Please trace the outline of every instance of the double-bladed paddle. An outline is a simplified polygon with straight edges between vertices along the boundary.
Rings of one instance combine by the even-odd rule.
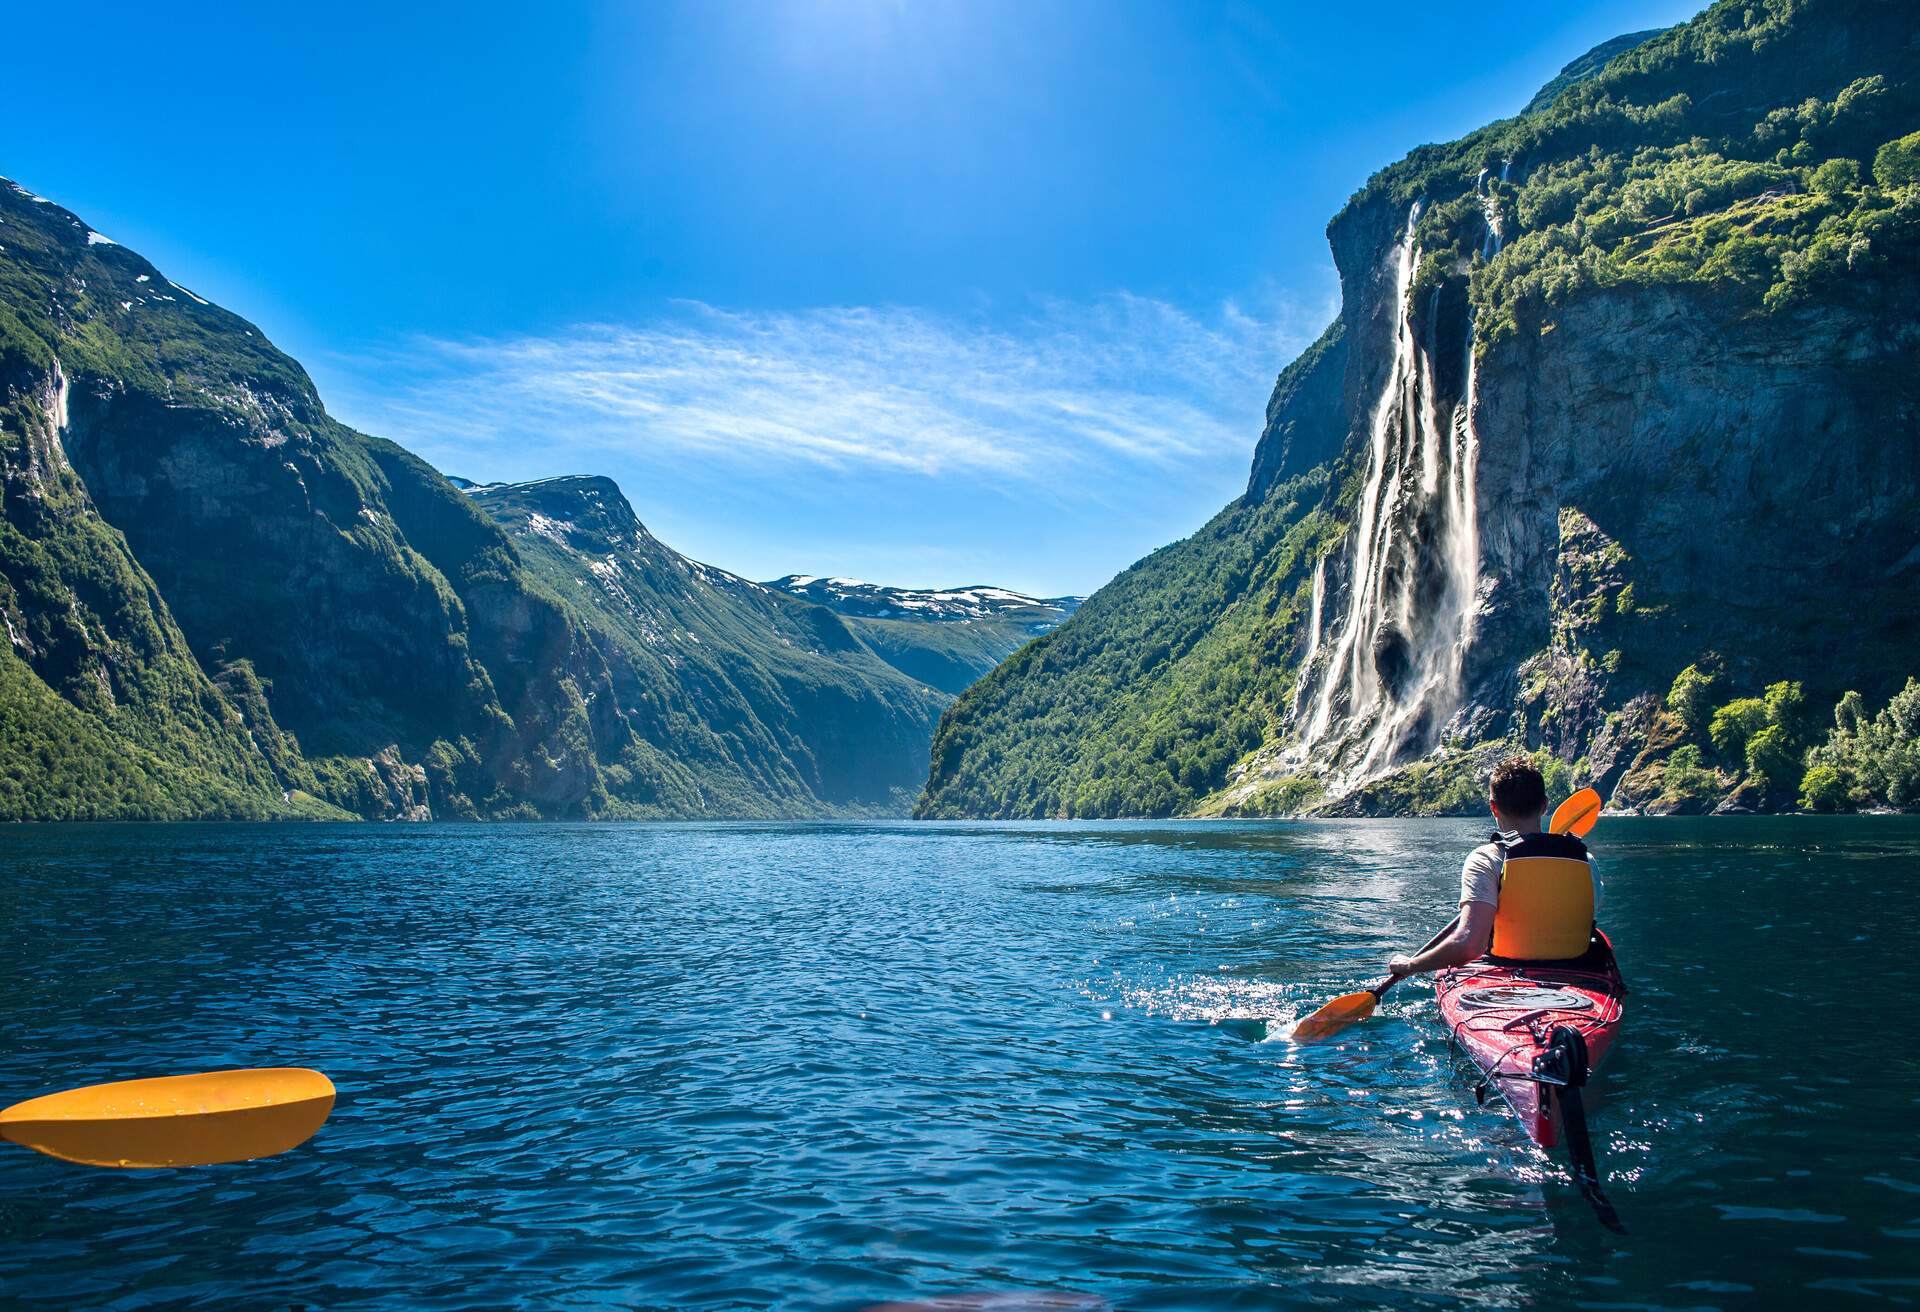
[[[1372,1015],[1386,992],[1399,982],[1402,976],[1390,976],[1371,988],[1338,997],[1296,1023],[1291,1036],[1295,1042],[1315,1042],[1327,1038]],[[1602,800],[1596,790],[1590,787],[1573,794],[1556,809],[1548,825],[1548,831],[1583,836],[1592,829],[1602,809]],[[1428,951],[1452,933],[1460,921],[1457,916],[1414,955]]]
[[[305,1068],[261,1068],[153,1078],[95,1085],[34,1098],[0,1110],[0,1137],[48,1155],[82,1164],[129,1168],[176,1167],[245,1161],[285,1151],[307,1140],[326,1121],[335,1101],[335,1087],[323,1073]]]

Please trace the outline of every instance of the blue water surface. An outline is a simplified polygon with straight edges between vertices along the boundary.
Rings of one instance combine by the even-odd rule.
[[[1604,820],[1593,837],[1608,879],[1607,917],[1632,988],[1624,1037],[1599,1078],[1592,1118],[1627,1236],[1607,1234],[1563,1174],[1498,1108],[1478,1108],[1423,983],[1406,986],[1343,1043],[1305,1049],[1284,1040],[1287,1020],[1375,975],[1451,915],[1460,860],[1485,827],[1464,821],[994,825],[824,824],[11,827],[0,832],[0,1103],[96,1081],[244,1065],[315,1065],[341,1090],[334,1117],[308,1146],[258,1163],[154,1173],[84,1169],[6,1146],[0,1164],[0,1305],[23,1308],[857,1308],[930,1299],[942,1308],[1635,1307],[1863,1306],[1920,1301],[1920,1043],[1906,1022],[1920,1000],[1920,821],[1872,819]]]

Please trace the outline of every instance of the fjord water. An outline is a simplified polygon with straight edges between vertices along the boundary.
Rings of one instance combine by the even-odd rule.
[[[1592,1114],[1627,1237],[1608,1236],[1552,1163],[1494,1106],[1479,1108],[1437,1025],[1430,987],[1409,985],[1343,1043],[1303,1049],[1284,1040],[1285,1020],[1359,983],[1450,915],[1459,857],[1483,830],[1469,821],[1260,824],[10,827],[0,841],[6,997],[0,1102],[94,1081],[240,1065],[314,1064],[339,1084],[338,1110],[309,1146],[256,1164],[128,1174],[71,1166],[8,1147],[0,1164],[0,1303],[14,1307],[845,1308],[958,1294],[1036,1291],[1028,1306],[1162,1308],[1313,1305],[1708,1307],[1863,1304],[1920,1298],[1920,1055],[1908,1021],[1920,996],[1920,822],[1874,819],[1604,820],[1593,837],[1607,883],[1606,915],[1634,993]]]

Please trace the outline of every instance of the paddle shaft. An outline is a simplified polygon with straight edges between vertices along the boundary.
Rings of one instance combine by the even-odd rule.
[[[1436,946],[1452,933],[1459,924],[1461,917],[1458,912],[1441,930],[1412,956],[1417,957]],[[1385,993],[1406,976],[1395,975],[1389,977],[1369,990],[1377,996],[1383,998]]]

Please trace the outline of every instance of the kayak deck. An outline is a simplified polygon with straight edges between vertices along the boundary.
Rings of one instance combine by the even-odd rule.
[[[1559,1144],[1565,1127],[1557,1085],[1537,1078],[1536,1061],[1550,1063],[1556,1030],[1571,1029],[1583,1044],[1586,1069],[1576,1072],[1578,1084],[1604,1060],[1622,1023],[1624,987],[1604,936],[1596,936],[1604,951],[1598,959],[1559,964],[1522,965],[1480,961],[1439,972],[1435,982],[1441,1012],[1452,1038],[1482,1072],[1487,1086],[1502,1095],[1534,1142],[1547,1149]]]

